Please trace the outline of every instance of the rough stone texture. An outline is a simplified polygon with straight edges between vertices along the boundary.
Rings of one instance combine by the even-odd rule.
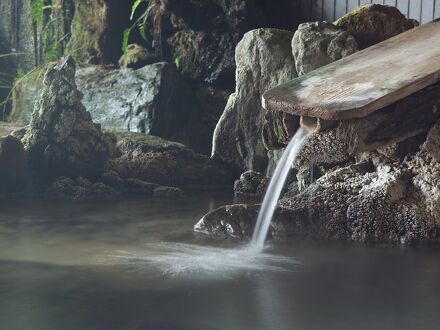
[[[440,122],[438,122],[432,127],[427,136],[426,142],[425,143],[425,147],[427,151],[430,155],[435,161],[440,162]]]
[[[232,164],[244,171],[249,170],[254,170],[265,173],[268,161],[268,156],[262,140],[262,131],[264,120],[264,111],[261,104],[261,96],[268,89],[296,77],[295,67],[290,45],[293,33],[288,31],[273,29],[257,29],[247,33],[237,46],[235,55],[237,68],[236,75],[236,90],[230,97],[214,133],[213,144],[213,156],[217,157],[228,163]]]
[[[416,21],[406,18],[396,7],[376,4],[367,4],[356,9],[337,20],[334,24],[353,35],[358,43],[360,49],[363,49],[387,39],[410,29],[418,25]]]
[[[72,23],[71,33],[71,37],[67,47],[67,53],[73,55],[78,62],[99,64],[97,63],[116,63],[122,54],[122,38],[124,29],[130,25],[130,6],[125,1],[115,0],[97,0],[93,1],[87,0],[75,0],[75,12]]]
[[[260,27],[274,27],[290,29],[296,29],[299,0],[279,0],[275,7],[272,0],[190,1],[169,0],[156,2],[151,8],[151,14],[146,21],[147,47],[167,61],[179,60],[184,76],[224,88],[234,88],[234,49],[236,45],[247,31]]]
[[[234,186],[234,190],[235,194],[241,195],[262,196],[265,192],[269,183],[270,178],[269,178],[258,172],[252,171],[248,171],[241,174],[240,179],[235,181]]]
[[[130,44],[127,48],[126,52],[122,55],[118,62],[121,67],[137,69],[144,67],[146,65],[151,64],[157,61],[157,57],[145,48],[138,44]]]
[[[93,183],[86,179],[81,177],[76,178],[76,180],[66,177],[61,177],[56,179],[47,190],[46,193],[50,198],[65,200],[81,201],[86,200],[95,200],[110,199],[119,197],[121,195],[116,190],[102,183]]]
[[[190,88],[182,80],[175,69],[174,65],[162,62],[149,65],[137,70],[129,69],[122,69],[110,70],[97,66],[89,66],[78,70],[76,77],[79,90],[84,93],[83,104],[91,114],[94,121],[102,125],[102,127],[109,130],[139,132],[170,138],[177,135],[185,126],[190,115],[192,97]]]
[[[30,127],[23,140],[31,169],[44,181],[62,176],[74,177],[81,176],[88,178],[94,178],[100,176],[108,156],[110,148],[109,142],[101,132],[99,125],[93,123],[90,115],[81,103],[81,94],[78,90],[75,83],[75,61],[70,57],[65,57],[55,66],[47,71],[45,76],[41,99],[36,104]]]
[[[27,179],[27,171],[26,156],[21,141],[14,137],[9,135],[10,136],[0,137],[0,193],[6,193],[17,192],[21,190],[25,187]]]
[[[221,32],[211,32],[187,30],[181,30],[171,37],[168,42],[173,52],[173,57],[178,59],[180,68],[183,75],[189,78],[211,84],[215,83],[227,86],[229,81],[232,81],[235,69],[234,56],[235,43],[232,37],[229,33]]]
[[[211,159],[206,156],[195,153],[190,149],[181,144],[165,140],[158,137],[132,133],[127,133],[123,134],[119,133],[117,139],[117,156],[109,161],[109,169],[114,171],[123,178],[136,178],[144,181],[166,186],[189,187],[187,186],[198,187],[232,186],[234,178],[236,174],[228,167],[218,161]]]
[[[295,60],[296,68],[298,75],[303,75],[315,69],[352,54],[358,50],[358,46],[356,41],[352,35],[338,28],[332,24],[327,22],[313,22],[300,24],[292,40],[292,49]]]
[[[272,222],[271,231],[274,236],[283,235],[290,235],[306,238],[355,241],[355,242],[407,244],[426,241],[440,241],[440,163],[436,161],[422,147],[419,152],[408,154],[402,161],[391,160],[372,152],[372,162],[361,162],[329,171],[301,193],[293,196],[286,197],[279,202],[279,207]],[[231,235],[232,232],[244,237],[251,235],[255,221],[255,211],[249,212],[240,205],[222,207],[204,216],[195,227],[195,230],[211,233],[221,233]]]

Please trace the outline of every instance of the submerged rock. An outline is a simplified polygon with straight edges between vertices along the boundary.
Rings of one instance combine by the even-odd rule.
[[[312,22],[300,24],[292,40],[292,49],[298,75],[302,75],[354,53],[359,49],[356,41],[352,35],[348,33],[328,22]]]
[[[54,199],[78,201],[110,199],[119,197],[121,194],[114,189],[100,182],[96,183],[93,183],[83,177],[79,177],[74,180],[67,177],[61,177],[54,181],[46,192],[49,197]]]
[[[228,102],[215,130],[213,140],[213,155],[230,164],[234,165],[243,171],[250,170],[265,172],[268,162],[268,155],[262,140],[262,131],[265,113],[261,103],[261,96],[268,89],[296,77],[295,65],[291,50],[291,40],[294,34],[288,31],[273,29],[257,29],[247,33],[237,46],[235,55],[237,68],[236,75],[236,90],[229,98]]]
[[[419,25],[415,20],[407,19],[396,7],[376,4],[366,4],[350,12],[339,19],[334,23],[337,27],[341,28],[353,35],[361,49],[366,48],[417,26]]]
[[[101,175],[111,148],[110,143],[101,131],[100,126],[93,123],[90,115],[81,103],[81,94],[78,90],[75,83],[75,63],[72,57],[65,57],[55,66],[48,70],[45,76],[41,99],[36,104],[29,129],[23,139],[29,162],[30,168],[41,178],[43,182],[61,176],[95,178]]]
[[[27,168],[25,151],[20,140],[10,135],[4,137],[0,137],[0,193],[8,193],[21,191],[26,186],[27,178]]]

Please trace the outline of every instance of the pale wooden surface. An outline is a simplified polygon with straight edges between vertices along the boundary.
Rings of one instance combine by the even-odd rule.
[[[432,22],[406,32],[340,60],[332,63],[270,90],[263,95],[263,105],[267,110],[283,112],[331,120],[336,120],[363,117],[422,89],[440,80],[440,22]]]

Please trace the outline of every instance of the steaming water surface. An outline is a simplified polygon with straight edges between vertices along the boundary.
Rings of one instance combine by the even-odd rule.
[[[115,202],[73,203],[17,200],[0,202],[0,329],[217,329],[438,329],[440,304],[440,250],[436,248],[394,248],[283,242],[272,243],[263,253],[257,254],[247,248],[247,244],[210,237],[192,232],[192,226],[208,210],[233,201],[227,196],[208,197],[208,193],[203,196],[191,196],[178,200],[137,199]]]

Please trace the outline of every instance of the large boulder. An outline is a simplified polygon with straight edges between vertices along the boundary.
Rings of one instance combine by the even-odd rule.
[[[292,40],[292,49],[295,60],[296,68],[298,75],[303,75],[315,69],[352,54],[358,50],[357,43],[352,35],[338,28],[332,24],[327,22],[312,22],[300,24]]]
[[[361,50],[408,30],[413,28],[419,24],[416,21],[406,18],[396,7],[376,4],[366,4],[350,12],[339,19],[334,23],[337,27],[341,28],[354,36]]]
[[[215,187],[213,186],[231,187],[236,174],[227,166],[218,161],[203,155],[196,153],[187,147],[179,143],[168,141],[158,137],[133,133],[117,133],[117,140],[115,157],[109,161],[108,168],[118,174],[122,179],[131,178],[135,178],[144,181],[166,186],[189,187]]]
[[[254,170],[265,173],[268,162],[268,155],[262,140],[262,131],[265,114],[261,102],[261,96],[268,89],[296,77],[295,65],[291,50],[292,32],[275,29],[257,29],[247,33],[237,46],[235,55],[237,68],[236,73],[236,90],[229,98],[227,105],[220,119],[214,132],[213,143],[213,156],[217,157],[228,163],[232,164],[244,171],[249,170]]]
[[[100,126],[93,123],[90,115],[81,103],[82,94],[78,91],[75,81],[75,62],[72,57],[65,57],[56,65],[47,71],[45,75],[41,98],[36,105],[29,128],[23,140],[28,157],[30,167],[43,182],[62,176],[74,177],[81,176],[88,178],[95,178],[101,175],[111,147],[107,139],[101,131]]]
[[[4,137],[0,137],[0,193],[4,193],[17,192],[21,190],[25,187],[27,178],[27,168],[25,152],[21,141],[10,135]]]
[[[107,130],[138,132],[160,136],[166,138],[171,138],[179,133],[185,126],[193,107],[191,89],[182,80],[173,65],[162,62],[146,66],[138,70],[128,69],[108,69],[98,66],[88,66],[78,70],[76,77],[79,90],[84,94],[83,103],[87,110],[91,113],[93,120]]]

